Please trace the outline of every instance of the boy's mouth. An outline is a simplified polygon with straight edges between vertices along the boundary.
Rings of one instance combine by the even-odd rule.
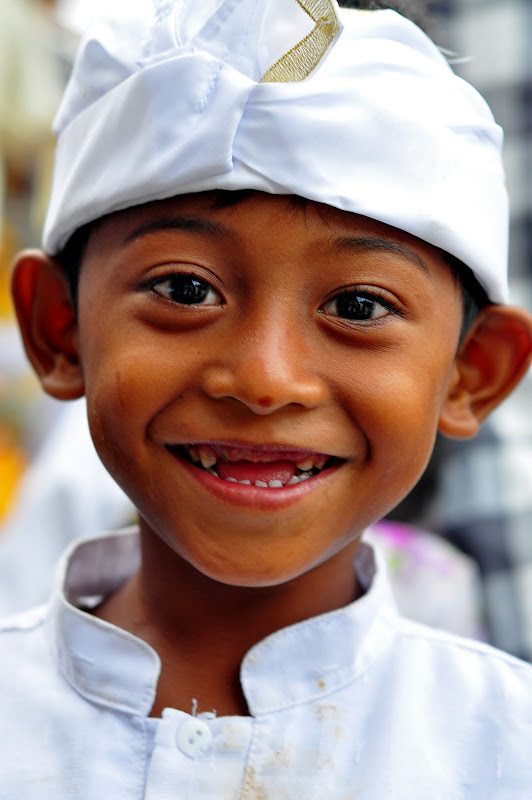
[[[294,486],[315,476],[324,470],[342,463],[342,459],[320,453],[283,450],[263,450],[234,446],[203,444],[171,445],[168,449],[192,465],[207,472],[217,478],[229,482],[266,489],[273,489]]]

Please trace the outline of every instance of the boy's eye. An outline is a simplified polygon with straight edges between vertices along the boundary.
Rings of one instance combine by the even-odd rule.
[[[369,293],[353,290],[343,292],[327,302],[320,310],[324,313],[352,321],[366,321],[378,319],[387,315],[393,310],[390,303]]]
[[[211,285],[204,280],[193,274],[188,274],[177,273],[154,279],[150,283],[150,288],[157,294],[161,296],[165,299],[183,305],[218,305],[221,301],[219,294],[213,289]]]

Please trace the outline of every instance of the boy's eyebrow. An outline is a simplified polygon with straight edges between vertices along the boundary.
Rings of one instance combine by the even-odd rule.
[[[147,235],[153,232],[165,230],[179,230],[192,233],[205,234],[214,238],[235,239],[234,235],[227,227],[220,223],[205,218],[186,216],[178,216],[164,217],[154,219],[147,223],[141,225],[128,233],[121,243],[123,247],[134,239]]]
[[[402,243],[379,237],[358,237],[344,236],[335,238],[334,245],[336,249],[360,252],[376,250],[383,250],[401,255],[405,257],[421,269],[424,273],[430,277],[430,271],[425,261],[413,250],[406,245]]]
[[[206,218],[181,215],[182,216],[163,217],[155,219],[130,231],[121,243],[123,247],[134,239],[160,230],[179,230],[193,233],[206,234],[215,238],[221,238],[235,240],[235,234],[223,224]],[[383,250],[401,255],[409,260],[417,266],[426,274],[430,276],[430,271],[424,260],[413,250],[406,245],[389,239],[374,236],[368,237],[342,236],[334,239],[334,247],[339,250],[344,250],[361,252],[376,250]]]

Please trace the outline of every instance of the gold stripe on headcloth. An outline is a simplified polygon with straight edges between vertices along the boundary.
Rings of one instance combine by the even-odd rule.
[[[339,22],[331,0],[295,0],[315,23],[313,30],[273,64],[262,77],[261,82],[292,82],[304,80],[317,66],[327,51],[339,30]]]

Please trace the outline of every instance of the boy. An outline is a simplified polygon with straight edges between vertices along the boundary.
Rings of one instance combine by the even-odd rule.
[[[50,606],[3,623],[1,790],[5,798],[381,798],[529,798],[532,670],[492,649],[405,622],[393,610],[383,572],[359,536],[409,491],[427,464],[437,428],[449,436],[468,437],[522,377],[531,356],[532,323],[526,312],[505,306],[505,197],[499,151],[500,133],[479,95],[453,76],[436,48],[414,25],[392,11],[340,11],[334,2],[161,3],[151,24],[142,15],[101,27],[83,46],[56,123],[60,133],[44,249],[19,256],[12,287],[26,348],[47,392],[62,400],[86,395],[91,432],[100,458],[137,507],[140,529],[79,544],[65,559]],[[483,307],[466,332],[474,303]]]

